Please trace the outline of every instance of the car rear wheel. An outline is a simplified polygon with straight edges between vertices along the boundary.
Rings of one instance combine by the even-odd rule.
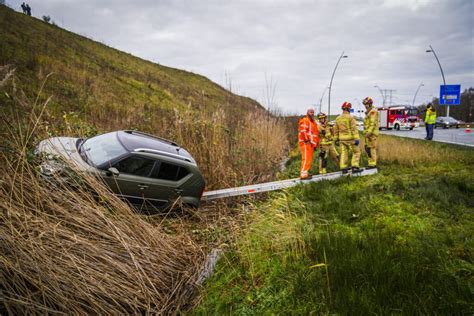
[[[394,129],[395,127],[395,130],[399,131],[400,129],[400,125],[399,124],[395,124]]]

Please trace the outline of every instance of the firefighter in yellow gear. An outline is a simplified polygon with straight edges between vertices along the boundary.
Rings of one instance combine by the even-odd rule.
[[[368,156],[368,169],[376,168],[377,162],[377,149],[376,151],[377,143],[377,138],[379,134],[379,116],[378,111],[373,105],[373,101],[371,97],[366,97],[362,102],[366,109],[366,115],[364,121],[365,150]]]
[[[352,106],[350,102],[344,102],[342,105],[343,114],[336,118],[336,122],[334,128],[334,139],[336,144],[340,143],[340,169],[345,173],[349,172],[348,160],[349,152],[352,152],[352,157],[351,162],[352,172],[359,172],[360,151],[359,144],[359,132],[358,132],[356,119],[350,115],[350,110]]]
[[[314,151],[319,145],[319,136],[317,123],[314,118],[314,109],[311,108],[307,110],[307,115],[300,119],[298,125],[298,140],[302,155],[302,159],[300,173],[300,179],[311,179],[312,177],[309,173],[309,169],[310,169]]]
[[[339,164],[339,155],[335,147],[333,137],[333,129],[327,121],[327,114],[320,112],[318,115],[319,124],[318,127],[320,141],[319,166],[319,174],[327,174],[326,168],[328,155],[333,159]]]

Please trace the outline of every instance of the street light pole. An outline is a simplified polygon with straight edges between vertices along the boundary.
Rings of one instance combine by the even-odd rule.
[[[329,86],[325,88],[320,99],[319,106],[319,112],[323,111],[322,110],[322,100],[324,97],[324,95],[326,91],[329,87]]]
[[[446,83],[444,73],[442,67],[438,58],[434,50],[431,45],[429,45],[430,49],[431,50],[426,50],[427,54],[428,53],[432,52],[434,55],[436,59],[440,69],[442,75],[443,81],[444,86],[446,86]],[[446,116],[449,116],[449,105],[447,105],[447,111]]]
[[[337,68],[339,63],[340,62],[342,58],[346,58],[349,56],[345,55],[344,56],[344,51],[343,51],[337,62],[333,72],[332,75],[329,87],[328,104],[328,120],[330,120],[330,111],[331,101],[330,103],[331,97],[331,91],[333,79]]]
[[[417,89],[413,99],[412,106],[414,107],[416,97],[421,87],[425,85],[422,83],[421,82]]]
[[[383,103],[383,107],[385,107],[385,97],[382,90],[381,89],[378,85],[374,85],[374,87],[378,89],[381,94]]]

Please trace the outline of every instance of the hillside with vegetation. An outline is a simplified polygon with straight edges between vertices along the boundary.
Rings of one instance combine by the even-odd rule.
[[[0,314],[211,314],[382,315],[471,315],[474,311],[473,301],[474,153],[470,148],[380,135],[378,175],[312,183],[273,193],[205,205],[197,210],[178,207],[164,214],[145,216],[138,213],[94,177],[80,177],[71,170],[71,183],[51,184],[39,176],[33,148],[38,141],[51,136],[88,136],[117,129],[137,129],[174,140],[193,154],[206,179],[208,189],[228,187],[276,178],[289,178],[298,174],[301,156],[295,142],[288,145],[288,133],[294,138],[296,118],[286,120],[273,115],[253,100],[235,95],[202,76],[148,62],[0,5],[0,272]],[[202,273],[210,253],[221,253],[213,276],[205,280]],[[279,172],[280,164],[293,146],[285,171]],[[327,171],[332,172],[338,169],[331,160]],[[315,156],[312,173],[317,173]],[[364,154],[362,165],[368,164]]]
[[[190,151],[195,157],[205,176],[209,188],[228,186],[238,183],[261,180],[274,174],[273,166],[283,157],[286,146],[286,128],[259,104],[250,98],[238,96],[200,75],[164,66],[147,61],[70,32],[48,23],[16,12],[4,6],[0,6],[0,65],[14,71],[14,84],[2,89],[9,93],[0,93],[0,102],[4,112],[23,110],[15,104],[15,99],[26,97],[33,102],[42,86],[37,104],[44,102],[50,97],[43,113],[43,128],[51,135],[81,135],[90,136],[100,132],[123,129],[136,129],[172,139]],[[15,96],[13,91],[22,91]]]
[[[174,140],[194,156],[205,178],[208,189],[232,186],[273,178],[280,161],[285,158],[288,146],[285,123],[249,98],[238,96],[202,76],[146,61],[0,5],[0,222],[0,314],[170,314],[190,307],[199,289],[200,275],[210,243],[219,243],[220,237],[202,237],[194,231],[218,232],[217,222],[225,223],[230,209],[225,205],[211,205],[205,210],[182,209],[178,203],[173,212],[146,217],[115,196],[97,179],[72,176],[70,185],[49,183],[39,176],[33,147],[41,140],[53,136],[87,137],[112,130],[136,129]]]

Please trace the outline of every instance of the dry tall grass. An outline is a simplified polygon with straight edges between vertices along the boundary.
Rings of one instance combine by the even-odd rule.
[[[89,105],[81,111],[73,111],[57,116],[54,96],[50,104],[44,108],[40,125],[41,132],[36,133],[27,146],[31,146],[43,136],[59,136],[90,137],[102,132],[127,129],[136,129],[172,140],[188,150],[196,160],[206,180],[207,189],[216,189],[268,180],[278,171],[276,166],[284,158],[289,147],[286,124],[283,120],[266,112],[261,108],[252,111],[226,100],[217,110],[210,110],[204,105],[190,105],[177,109],[162,108],[160,104],[149,104],[125,106],[105,105]],[[6,125],[10,124],[13,117],[31,112],[28,103],[9,105],[5,108],[9,114],[6,119]],[[45,102],[49,96],[44,94],[39,96],[39,102]],[[53,74],[48,80],[52,80],[57,75]],[[13,90],[9,87],[7,91]]]
[[[47,102],[30,104],[26,99],[16,98],[18,108],[30,110],[4,126],[2,144],[8,146],[9,151],[0,151],[0,216],[2,224],[0,230],[0,313],[5,314],[35,314],[39,313],[64,314],[149,314],[173,313],[189,304],[205,256],[199,247],[190,239],[182,235],[171,236],[163,232],[160,226],[154,226],[131,210],[128,205],[117,198],[95,178],[78,178],[73,186],[61,182],[51,185],[38,175],[30,154],[31,145],[39,138],[47,137],[43,116],[47,108]]]
[[[431,144],[423,143],[421,141],[404,138],[381,135],[378,140],[378,147],[377,147],[379,159],[384,163],[397,164],[405,166],[413,166],[420,165],[424,163],[436,164],[448,161],[453,162],[465,160],[464,155],[459,155],[459,149],[455,148],[452,146],[435,146]]]
[[[189,150],[195,157],[201,170],[205,176],[208,188],[223,188],[241,184],[248,184],[269,179],[277,170],[278,163],[285,155],[288,145],[285,127],[279,119],[265,113],[248,113],[241,117],[234,118],[232,112],[221,110],[211,114],[189,110],[185,112],[175,112],[174,124],[171,129],[174,135],[173,139]]]
[[[105,107],[57,115],[49,102],[55,99],[40,92],[32,102],[16,88],[14,72],[11,67],[1,67],[0,74],[3,96],[0,131],[0,173],[0,207],[2,224],[0,228],[0,311],[11,314],[50,313],[72,313],[76,314],[101,313],[109,314],[140,313],[172,313],[184,308],[194,293],[196,277],[206,258],[202,250],[184,229],[177,229],[173,236],[164,233],[165,228],[155,221],[143,218],[130,210],[129,206],[114,196],[97,179],[85,178],[72,187],[64,184],[49,185],[37,173],[31,150],[37,142],[51,136],[93,136],[99,132],[135,128],[174,140],[192,153],[206,178],[208,188],[218,188],[266,180],[274,173],[288,146],[285,124],[279,119],[262,111],[249,112],[231,104],[223,104],[220,110],[214,112],[189,107],[178,111],[143,105],[142,112],[134,108]]]

